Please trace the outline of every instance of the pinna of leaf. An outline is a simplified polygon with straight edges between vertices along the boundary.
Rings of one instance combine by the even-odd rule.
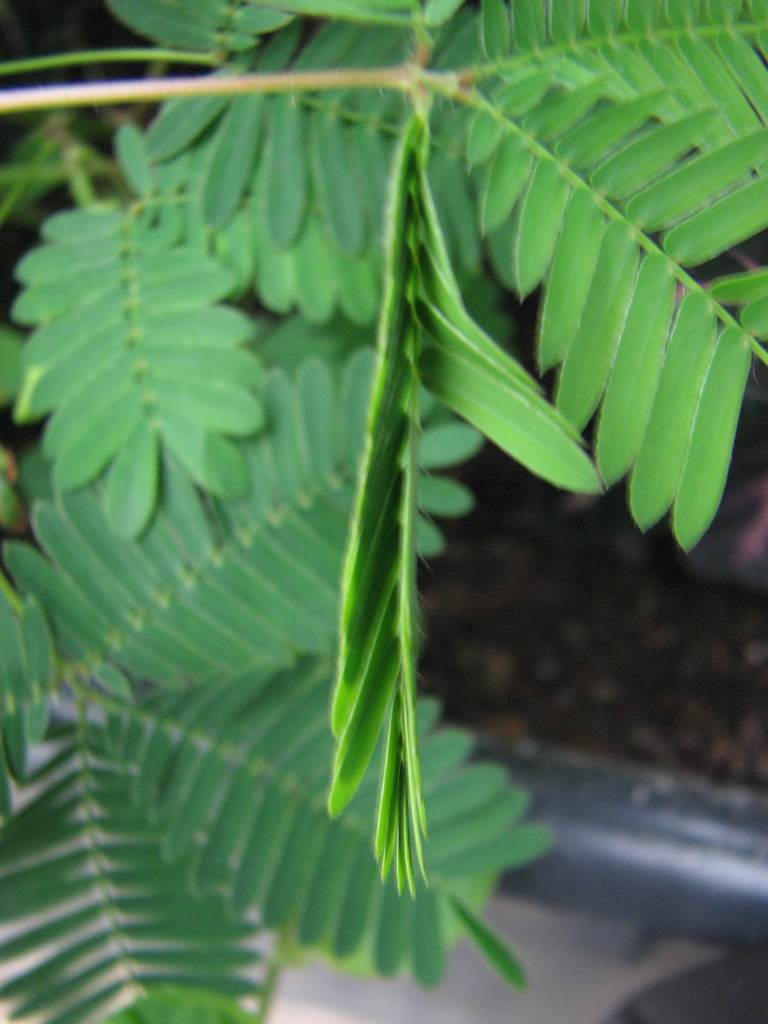
[[[479,327],[466,312],[448,257],[427,181],[429,137],[425,114],[417,109],[404,130],[392,173],[385,260],[385,291],[377,338],[377,359],[366,427],[366,437],[342,582],[338,672],[332,710],[332,727],[337,740],[329,800],[330,813],[337,816],[356,793],[388,718],[375,836],[375,853],[385,878],[394,863],[398,887],[415,891],[414,860],[423,877],[427,877],[422,840],[427,831],[415,726],[417,623],[415,525],[419,434],[419,389],[423,385],[530,470],[558,485],[586,493],[600,490],[599,480],[574,428],[545,400],[536,382]]]
[[[417,112],[408,124],[397,155],[390,200],[385,271],[386,290],[379,324],[377,358],[366,430],[366,441],[343,576],[339,665],[331,722],[338,739],[329,802],[330,813],[339,814],[357,790],[377,743],[386,711],[390,714],[375,841],[377,859],[385,876],[395,860],[398,886],[414,888],[413,853],[424,873],[421,837],[426,829],[415,729],[415,639],[416,619],[414,525],[419,423],[418,402],[418,362],[423,335],[415,309],[418,271],[418,188],[427,142],[426,122]]]

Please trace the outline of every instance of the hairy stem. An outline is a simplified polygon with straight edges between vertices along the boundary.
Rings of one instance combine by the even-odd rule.
[[[0,77],[18,75],[59,68],[83,66],[88,65],[132,62],[136,63],[162,61],[168,63],[195,65],[217,66],[220,60],[215,54],[190,52],[158,48],[120,48],[99,50],[77,51],[61,54],[45,55],[8,61],[0,63]]]
[[[441,92],[459,92],[459,78],[452,72],[427,72],[417,66],[401,65],[394,67],[300,71],[230,75],[218,77],[194,76],[173,78],[143,79],[12,88],[0,91],[0,114],[26,111],[153,101],[176,97],[277,93],[354,88],[410,90],[417,86]]]

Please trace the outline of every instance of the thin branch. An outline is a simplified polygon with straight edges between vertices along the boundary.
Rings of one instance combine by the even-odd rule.
[[[46,70],[95,64],[157,62],[174,63],[192,65],[218,66],[220,62],[217,56],[211,53],[185,52],[179,50],[146,47],[77,51],[63,54],[45,55],[8,61],[0,63],[0,77],[25,74]]]
[[[218,77],[208,76],[129,80],[11,88],[0,91],[0,113],[154,101],[175,97],[277,93],[353,88],[410,90],[417,80],[424,86],[435,78],[435,85],[449,78],[455,82],[456,75],[424,72],[406,65],[394,67],[325,70],[232,75]]]

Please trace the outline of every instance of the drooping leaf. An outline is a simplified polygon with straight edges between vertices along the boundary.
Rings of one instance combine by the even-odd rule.
[[[427,143],[424,117],[416,113],[404,133],[393,171],[387,243],[385,298],[378,331],[377,364],[366,428],[366,443],[343,575],[339,664],[332,716],[337,743],[329,802],[330,813],[338,815],[355,793],[371,758],[386,715],[389,722],[376,836],[376,853],[385,875],[395,860],[399,887],[414,888],[413,855],[424,871],[420,839],[426,828],[415,729],[415,659],[416,655],[415,546],[416,471],[420,425],[418,363],[422,340],[415,304],[417,281],[416,252],[421,183]]]

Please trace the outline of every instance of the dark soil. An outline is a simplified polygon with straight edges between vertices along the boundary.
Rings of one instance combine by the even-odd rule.
[[[524,737],[620,759],[651,763],[661,768],[690,770],[720,781],[768,784],[768,599],[756,593],[697,579],[663,525],[645,537],[629,522],[622,486],[597,501],[564,496],[529,476],[490,446],[462,474],[477,495],[478,507],[467,518],[446,524],[447,552],[424,568],[421,579],[427,642],[422,661],[423,686],[444,698],[447,715],[509,737]]]

